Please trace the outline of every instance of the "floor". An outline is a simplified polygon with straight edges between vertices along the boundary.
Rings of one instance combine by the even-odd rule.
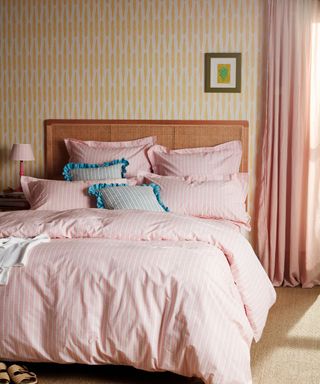
[[[261,341],[253,346],[251,354],[252,360],[253,384],[290,384],[294,383],[309,384],[320,384],[320,287],[310,289],[292,288],[281,288],[277,289],[277,303],[272,309]]]
[[[320,384],[320,286],[312,289],[290,288],[277,288],[278,299],[276,303],[270,312],[267,324],[262,338],[259,343],[252,345],[252,371],[254,384],[290,384],[294,383],[305,384]],[[37,373],[40,384],[76,384],[88,383],[93,384],[103,383],[108,384],[139,384],[143,383],[158,384],[183,384],[194,383],[198,381],[167,373],[151,373],[140,371],[127,367],[105,366],[83,366],[75,365],[67,366],[39,364],[28,364]]]

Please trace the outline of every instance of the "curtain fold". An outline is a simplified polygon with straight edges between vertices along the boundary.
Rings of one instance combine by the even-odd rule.
[[[258,182],[257,226],[257,240],[258,254],[262,263],[274,285],[296,286],[300,284],[304,287],[310,287],[320,283],[320,240],[319,163],[320,159],[319,122],[319,83],[315,88],[315,80],[320,67],[320,61],[316,52],[320,50],[314,29],[318,22],[319,8],[319,0],[268,0],[267,24],[268,34],[267,50],[266,109],[262,143],[260,178]]]

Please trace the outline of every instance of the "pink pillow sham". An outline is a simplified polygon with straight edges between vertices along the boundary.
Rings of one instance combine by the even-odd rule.
[[[167,176],[206,176],[210,177],[219,174],[231,174],[239,172],[242,154],[242,146],[240,141],[232,141],[212,147],[191,148],[172,150],[160,145],[153,145],[148,151],[148,156],[151,163],[153,172],[160,175]]]
[[[73,181],[51,180],[32,178],[34,177],[21,176],[21,182],[22,188],[26,198],[30,205],[31,209],[36,210],[61,210],[83,208],[96,208],[96,203],[95,199],[89,196],[87,191],[88,187],[98,182],[127,184],[126,183],[134,184],[134,182],[126,179],[111,179],[95,181],[96,180],[82,181]]]
[[[84,141],[69,138],[64,140],[68,152],[70,157],[69,161],[76,163],[93,163],[98,164],[122,158],[126,159],[129,163],[127,170],[126,177],[132,177],[136,176],[139,170],[146,171],[151,171],[150,163],[147,156],[147,151],[156,141],[156,137],[152,136],[130,141],[114,142]]]
[[[168,208],[170,212],[199,217],[206,218],[229,220],[250,231],[250,217],[247,213],[245,204],[248,188],[248,173],[243,173],[220,176],[216,179],[189,177],[163,176],[157,175],[150,173],[140,173],[138,178],[139,182],[154,183],[160,186],[160,195],[163,202]]]

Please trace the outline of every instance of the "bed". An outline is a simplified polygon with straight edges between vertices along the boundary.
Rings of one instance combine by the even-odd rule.
[[[211,220],[173,212],[156,212],[140,210],[115,210],[82,208],[57,210],[43,209],[0,214],[0,239],[12,237],[29,238],[46,234],[51,240],[33,247],[23,268],[11,268],[8,283],[0,287],[0,359],[39,362],[128,365],[148,371],[169,371],[190,377],[197,377],[207,384],[251,384],[250,347],[253,339],[259,341],[270,309],[275,300],[275,292],[250,245],[240,231],[221,220]],[[133,120],[46,120],[45,125],[45,146],[46,178],[61,180],[61,170],[68,161],[68,154],[63,140],[69,138],[107,142],[115,142],[139,139],[148,136],[157,136],[157,143],[170,149],[210,147],[234,140],[242,142],[241,172],[248,172],[248,124],[244,121],[155,121]]]

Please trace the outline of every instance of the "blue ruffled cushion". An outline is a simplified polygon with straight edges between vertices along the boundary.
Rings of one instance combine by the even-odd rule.
[[[131,186],[124,184],[109,184],[102,183],[98,184],[94,184],[88,188],[88,193],[97,198],[97,208],[104,208],[112,210],[117,209],[126,209],[154,211],[158,211],[161,212],[170,210],[162,202],[160,198],[160,187],[156,184],[145,184],[137,186]]]
[[[129,164],[128,160],[122,159],[114,160],[100,164],[76,163],[69,163],[64,166],[63,173],[64,179],[68,181],[91,180],[116,179],[124,178],[126,173],[126,168]]]

